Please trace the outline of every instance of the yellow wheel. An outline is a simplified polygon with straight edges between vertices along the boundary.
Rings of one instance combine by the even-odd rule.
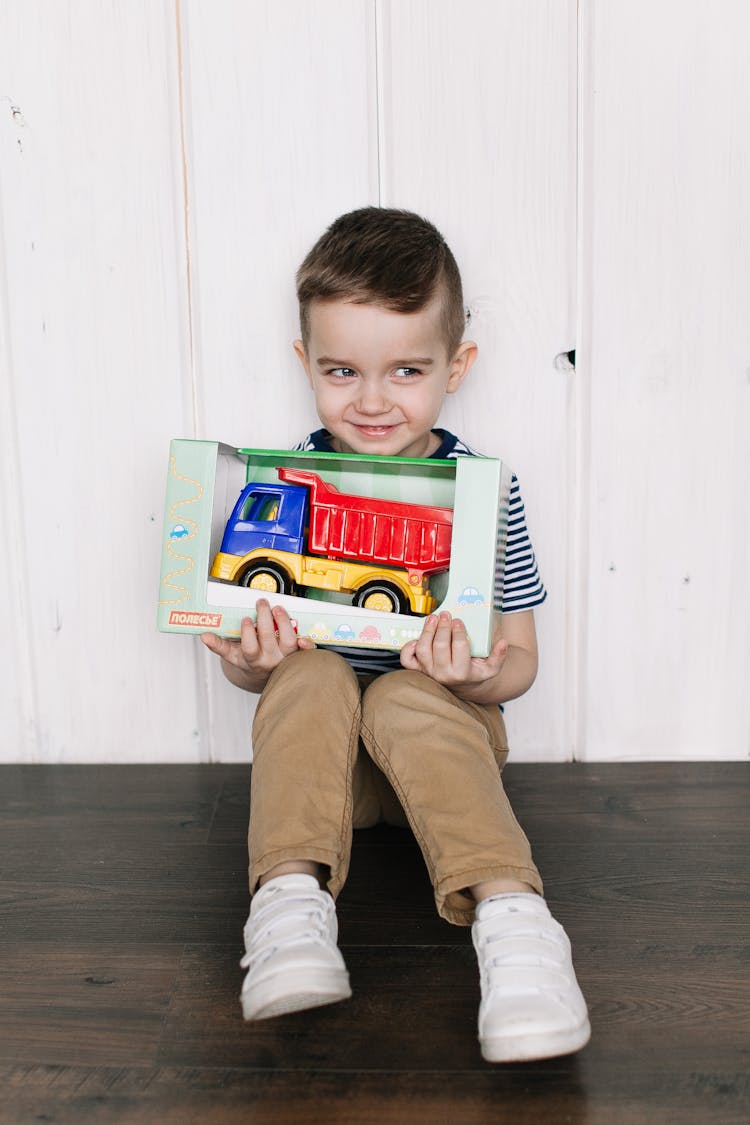
[[[355,605],[369,610],[390,613],[400,613],[405,612],[405,600],[398,586],[394,583],[384,580],[368,582],[355,594]]]
[[[271,594],[287,594],[291,592],[292,585],[289,576],[283,568],[269,561],[260,561],[246,570],[240,579],[240,585],[255,590]]]
[[[394,612],[393,598],[390,595],[383,592],[378,591],[369,594],[364,599],[361,607],[371,610],[386,612]]]
[[[258,572],[252,576],[248,584],[248,588],[265,591],[271,593],[276,593],[279,589],[279,583],[277,577],[267,572]]]

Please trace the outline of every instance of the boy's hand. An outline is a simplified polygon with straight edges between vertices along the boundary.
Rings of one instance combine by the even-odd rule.
[[[460,694],[462,689],[483,683],[499,675],[507,657],[509,645],[503,637],[497,640],[487,658],[471,657],[469,640],[464,623],[459,619],[452,619],[450,613],[442,612],[438,617],[431,615],[425,619],[422,633],[416,641],[409,642],[402,648],[400,656],[402,666],[408,669],[420,671]]]
[[[201,634],[203,644],[221,658],[224,673],[231,682],[248,691],[260,692],[275,668],[283,659],[300,649],[311,649],[316,647],[310,639],[298,637],[286,611],[282,606],[271,607],[267,600],[261,598],[256,605],[256,619],[255,624],[249,616],[242,620],[240,641],[230,640],[211,633]]]

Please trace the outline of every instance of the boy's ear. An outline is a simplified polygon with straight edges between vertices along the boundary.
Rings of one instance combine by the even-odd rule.
[[[298,339],[298,340],[293,341],[293,348],[304,369],[308,379],[312,383],[308,357],[302,340]]]
[[[455,393],[465,379],[477,357],[478,351],[477,345],[471,341],[464,341],[459,346],[450,364],[450,372],[446,390],[447,394]]]

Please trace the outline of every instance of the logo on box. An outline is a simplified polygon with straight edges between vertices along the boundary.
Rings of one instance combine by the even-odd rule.
[[[179,625],[191,627],[197,626],[209,628],[219,628],[221,624],[223,615],[220,613],[196,612],[178,611],[173,609],[169,616],[169,625]]]

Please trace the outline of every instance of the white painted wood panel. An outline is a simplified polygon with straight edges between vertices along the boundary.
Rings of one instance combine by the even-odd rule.
[[[378,200],[372,11],[370,0],[284,0],[236,0],[215,5],[192,0],[181,5],[188,151],[192,317],[199,436],[242,445],[288,448],[317,425],[311,395],[290,345],[299,334],[294,275],[308,248],[337,214]],[[200,653],[209,690],[208,728],[212,757],[223,760],[249,760],[249,724],[256,701],[226,684],[214,656]]]
[[[506,708],[514,757],[557,759],[572,755],[572,682],[568,673],[569,577],[572,549],[568,513],[573,486],[570,440],[570,374],[555,367],[555,356],[574,347],[575,252],[576,4],[572,2],[512,0],[461,5],[449,0],[398,0],[380,5],[381,83],[380,137],[382,202],[423,212],[441,228],[459,261],[472,320],[467,335],[479,343],[479,360],[468,381],[443,413],[446,424],[483,452],[504,458],[519,475],[541,571],[551,596],[536,613],[541,651],[540,675],[530,695]]]
[[[582,370],[590,388],[589,583],[586,674],[581,684],[584,753],[589,759],[747,757],[750,747],[750,699],[748,484],[750,477],[750,234],[750,88],[747,80],[750,10],[742,0],[707,5],[697,0],[633,0],[626,4],[587,4],[583,37],[584,260]]]
[[[0,605],[6,642],[0,647],[0,760],[32,761],[36,749],[35,728],[35,706],[31,649],[27,632],[28,610],[28,591],[25,579],[19,487],[20,458],[18,449],[16,408],[11,377],[11,346],[7,308],[7,278],[3,215],[0,208]],[[0,153],[9,159],[15,153],[23,121],[17,106],[8,98],[0,98]]]
[[[2,407],[14,409],[13,420],[3,422],[2,478],[14,525],[9,577],[18,679],[10,694],[18,698],[16,727],[21,737],[2,744],[1,757],[50,761],[195,759],[197,720],[194,656],[180,640],[155,634],[154,615],[168,438],[184,427],[183,386],[186,335],[176,39],[172,4],[140,2],[6,0],[0,29],[2,210],[4,363]]]

